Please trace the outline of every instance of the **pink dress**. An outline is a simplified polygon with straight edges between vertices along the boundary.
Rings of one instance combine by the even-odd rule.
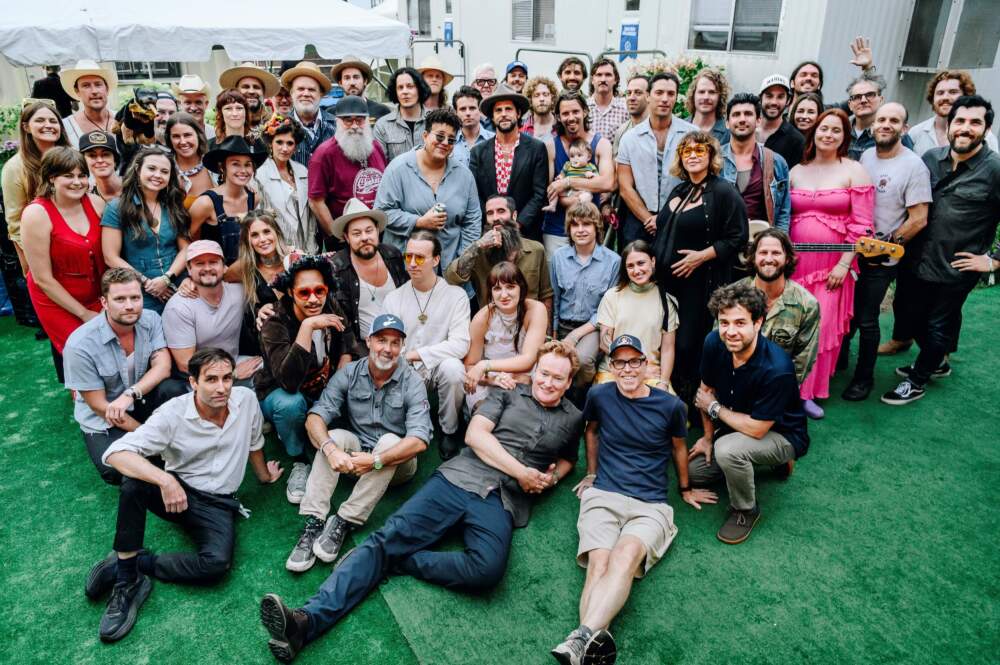
[[[818,353],[814,366],[799,389],[802,399],[825,398],[829,396],[829,381],[834,372],[843,337],[848,331],[853,312],[855,280],[849,274],[839,289],[831,291],[826,288],[826,279],[842,256],[842,252],[799,252],[797,268],[791,278],[806,288],[819,302],[821,316]],[[790,237],[793,243],[854,243],[859,237],[873,234],[874,186],[867,186],[813,191],[796,189],[791,190],[792,215],[790,229]]]

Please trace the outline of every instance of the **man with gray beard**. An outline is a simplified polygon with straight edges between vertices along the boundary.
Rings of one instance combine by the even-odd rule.
[[[369,208],[373,206],[378,188],[388,160],[380,144],[374,140],[368,118],[367,104],[361,97],[345,96],[336,106],[336,128],[334,136],[320,145],[309,162],[309,204],[319,223],[322,244],[327,251],[337,251],[345,245],[333,235],[334,220],[342,215],[345,204],[352,198],[360,200]]]
[[[509,261],[517,265],[525,277],[528,287],[527,297],[545,303],[551,321],[553,291],[544,248],[541,243],[521,236],[517,217],[516,204],[513,198],[496,194],[485,201],[485,219],[483,236],[471,245],[447,267],[444,277],[450,284],[457,285],[471,283],[475,291],[479,306],[485,306],[490,300],[488,277],[492,266],[503,261]]]

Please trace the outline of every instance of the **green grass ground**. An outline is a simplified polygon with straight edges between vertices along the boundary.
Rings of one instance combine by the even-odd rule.
[[[640,583],[614,626],[623,665],[671,663],[1000,663],[1000,571],[996,543],[1000,519],[993,504],[1000,479],[995,334],[1000,288],[974,292],[967,305],[960,353],[953,358],[954,375],[931,386],[921,403],[900,409],[881,405],[874,396],[861,405],[830,399],[827,419],[811,425],[812,447],[787,484],[760,475],[759,498],[764,515],[749,542],[725,547],[714,535],[724,516],[722,505],[698,511],[674,501],[680,534],[662,562]],[[3,662],[22,663],[271,663],[257,615],[259,597],[277,591],[291,603],[302,603],[324,579],[330,566],[321,565],[298,577],[282,567],[302,523],[279,486],[262,488],[249,479],[241,496],[254,515],[239,525],[235,568],[221,586],[207,589],[157,584],[132,633],[117,645],[100,644],[96,629],[104,605],[86,601],[81,590],[87,569],[111,548],[117,492],[100,482],[87,457],[66,396],[55,381],[47,346],[7,318],[0,320],[0,487]],[[582,462],[576,473],[540,502],[528,527],[517,531],[508,573],[499,588],[480,597],[453,593],[407,578],[393,578],[297,660],[302,663],[514,663],[526,665],[554,662],[546,652],[577,624],[576,605],[584,574],[575,564],[577,501],[569,490],[582,472]],[[152,517],[146,542],[159,552],[191,545],[178,530]],[[413,485],[391,490],[370,522],[375,527],[412,492]],[[892,368],[914,356],[879,361],[877,390],[896,384]],[[434,453],[426,455],[417,483],[437,464]],[[846,377],[837,376],[832,392],[839,395]],[[276,442],[269,437],[268,454],[279,454]]]

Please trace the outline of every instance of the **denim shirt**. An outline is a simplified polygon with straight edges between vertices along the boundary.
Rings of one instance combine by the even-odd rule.
[[[657,171],[657,141],[648,118],[625,133],[621,140],[616,158],[616,163],[630,165],[636,190],[643,202],[651,212],[657,212],[664,206],[670,192],[682,181],[669,173],[674,157],[676,147],[682,137],[690,132],[699,131],[697,126],[674,115],[666,138],[662,169]]]
[[[467,168],[469,167],[472,149],[467,144],[461,130],[457,136],[457,140],[451,156],[459,163]],[[473,147],[486,142],[495,136],[495,132],[480,126],[480,130],[474,143]]]
[[[412,436],[429,444],[432,431],[429,403],[424,381],[410,365],[401,359],[389,380],[376,390],[369,371],[369,359],[365,357],[350,363],[335,373],[309,412],[317,414],[328,424],[340,417],[345,406],[350,429],[358,438],[364,451],[369,453],[384,434],[391,433],[403,438]]]
[[[420,118],[416,121],[412,130],[400,114],[398,106],[388,114],[380,118],[373,128],[373,136],[382,146],[387,162],[390,162],[423,144],[423,132],[430,129],[425,126],[426,108],[421,108]]]
[[[553,291],[553,329],[558,331],[560,321],[587,322],[596,325],[597,312],[602,296],[617,282],[621,258],[607,247],[597,244],[587,264],[581,263],[573,245],[562,246],[553,253],[550,266],[551,280]]]
[[[788,233],[790,225],[791,203],[789,181],[789,167],[783,157],[774,151],[773,170],[773,177],[768,185],[773,208],[773,216],[772,225]],[[737,167],[733,157],[731,143],[722,144],[723,169],[721,176],[735,186],[737,178]],[[763,144],[757,142],[758,158],[763,168],[764,161]]]
[[[64,349],[65,384],[68,389],[80,391],[104,390],[109,403],[120,396],[129,387],[140,381],[149,368],[151,355],[167,347],[160,317],[156,312],[144,309],[134,328],[134,360],[135,376],[134,381],[130,380],[126,355],[109,323],[105,311],[81,325],[70,335]],[[74,406],[74,417],[85,433],[105,433],[109,428],[108,422],[93,411],[78,392]]]

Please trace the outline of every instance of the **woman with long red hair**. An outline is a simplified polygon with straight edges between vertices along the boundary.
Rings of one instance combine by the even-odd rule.
[[[792,210],[790,236],[793,243],[853,244],[859,237],[873,233],[874,188],[868,174],[859,163],[847,157],[851,136],[849,117],[839,109],[829,109],[818,116],[813,132],[807,138],[802,162],[793,168],[790,175]],[[842,341],[849,328],[853,313],[854,281],[850,274],[852,267],[856,269],[853,249],[842,252],[803,252],[798,254],[798,264],[792,278],[811,292],[819,300],[821,314],[819,346],[816,362],[799,389],[807,415],[814,419],[823,417],[824,411],[814,400],[829,397],[829,381],[834,372]]]

